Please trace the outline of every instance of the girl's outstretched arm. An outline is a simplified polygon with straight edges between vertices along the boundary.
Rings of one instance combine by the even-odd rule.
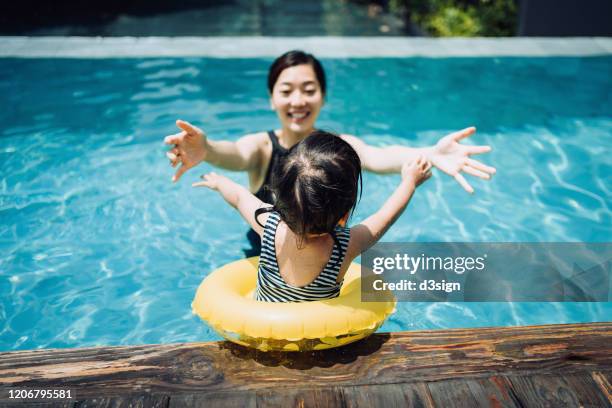
[[[269,206],[256,197],[244,187],[224,176],[223,177],[213,172],[202,176],[203,181],[191,184],[194,187],[206,187],[219,192],[226,202],[238,210],[241,215],[257,233],[261,236],[263,232],[263,228],[255,221],[255,212],[259,207]],[[264,225],[269,214],[265,213],[258,217],[260,222]]]
[[[427,179],[431,176],[431,163],[422,157],[418,157],[414,162],[404,164],[401,172],[402,178],[401,182],[392,194],[378,211],[366,219],[361,223],[351,228],[349,246],[347,250],[347,257],[351,260],[376,243],[384,234],[403,212],[410,200],[417,186]]]
[[[473,193],[473,189],[461,173],[469,174],[487,180],[496,172],[495,168],[485,165],[474,159],[470,158],[470,155],[485,153],[491,150],[490,146],[482,146],[464,145],[459,142],[475,133],[475,127],[470,127],[447,135],[441,139],[433,146],[422,148],[412,148],[405,146],[374,147],[367,144],[354,136],[342,135],[343,139],[349,143],[356,150],[362,161],[363,169],[377,173],[395,173],[400,172],[403,164],[414,160],[422,155],[436,167],[455,179],[467,192]]]

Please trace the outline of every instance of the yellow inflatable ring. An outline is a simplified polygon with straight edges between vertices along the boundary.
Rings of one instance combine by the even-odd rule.
[[[259,257],[254,257],[230,263],[214,271],[203,280],[198,289],[192,304],[192,311],[209,324],[224,338],[235,343],[265,351],[275,350],[288,351],[322,350],[347,344],[361,339],[376,331],[395,309],[396,300],[391,294],[380,302],[362,302],[360,265],[352,263],[347,272],[340,294],[337,298],[311,302],[285,303],[259,302],[252,298],[256,285]]]

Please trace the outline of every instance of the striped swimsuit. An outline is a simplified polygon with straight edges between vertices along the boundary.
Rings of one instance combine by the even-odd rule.
[[[262,243],[255,296],[256,300],[270,302],[298,302],[311,301],[334,298],[339,295],[342,282],[335,283],[347,249],[350,237],[350,228],[336,227],[335,234],[340,246],[335,242],[330,258],[320,274],[308,285],[301,287],[292,286],[285,283],[279,271],[274,244],[276,231],[280,218],[278,212],[271,212],[266,222],[262,239]]]

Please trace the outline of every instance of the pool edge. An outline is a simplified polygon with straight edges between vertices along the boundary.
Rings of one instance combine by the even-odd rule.
[[[536,57],[571,56],[599,56],[612,54],[612,37],[585,37],[551,38],[529,37],[503,38],[445,38],[439,39],[415,37],[30,37],[9,36],[0,38],[0,57],[33,58],[123,58],[178,57],[249,58],[263,57],[273,58],[288,50],[298,48],[313,53],[322,58],[426,57],[472,57],[513,56]]]

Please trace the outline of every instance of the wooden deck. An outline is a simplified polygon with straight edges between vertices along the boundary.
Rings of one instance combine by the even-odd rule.
[[[171,407],[195,406],[210,407],[291,407],[377,407],[430,406],[553,407],[612,407],[612,322],[566,325],[426,331],[379,334],[339,349],[300,354],[260,352],[224,342],[26,351],[0,354],[0,406],[48,406],[109,407],[114,406]],[[9,399],[9,389],[35,389],[64,388],[77,395],[72,401],[24,402]]]

